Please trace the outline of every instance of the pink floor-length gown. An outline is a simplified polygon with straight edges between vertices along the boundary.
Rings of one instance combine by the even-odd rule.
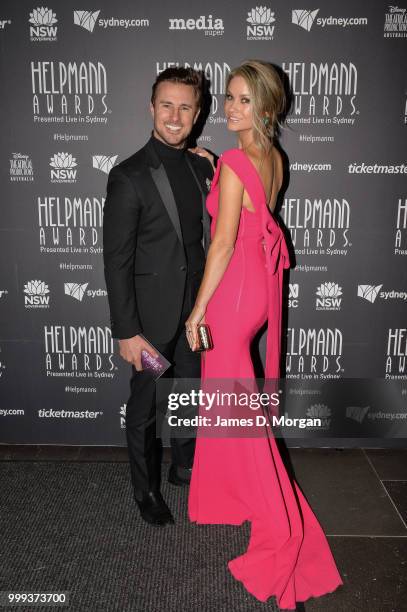
[[[331,592],[343,584],[325,536],[321,527],[295,481],[290,479],[282,461],[272,433],[257,437],[208,437],[203,428],[198,428],[188,507],[190,520],[202,524],[241,524],[246,520],[251,522],[251,534],[247,551],[227,564],[234,577],[242,582],[247,591],[263,602],[274,595],[280,608],[293,610],[299,602]],[[250,342],[268,318],[268,331],[265,376],[270,379],[279,377],[282,283],[283,268],[289,268],[289,257],[283,232],[267,207],[264,189],[256,168],[241,149],[230,149],[221,156],[207,200],[207,208],[212,217],[212,236],[216,226],[219,190],[218,183],[221,164],[227,164],[240,179],[252,202],[255,212],[242,208],[235,249],[228,267],[207,308],[206,319],[213,335],[214,349],[203,356],[202,387],[210,385],[211,379],[254,379],[254,370],[250,355]]]

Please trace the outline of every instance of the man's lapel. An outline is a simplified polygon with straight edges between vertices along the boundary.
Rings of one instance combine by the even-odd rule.
[[[164,206],[173,225],[181,244],[183,244],[181,226],[178,211],[172,189],[163,165],[155,150],[152,140],[151,138],[145,146],[145,151],[147,155],[149,169],[153,180]]]

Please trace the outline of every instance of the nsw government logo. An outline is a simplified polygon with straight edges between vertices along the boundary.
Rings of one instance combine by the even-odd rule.
[[[76,168],[77,165],[76,160],[70,153],[60,152],[50,158],[51,174],[51,183],[72,183],[76,182],[77,169]]]
[[[48,286],[45,282],[38,280],[32,280],[27,282],[24,286],[24,299],[26,308],[49,308],[49,301],[50,299]]]
[[[17,153],[13,153],[10,162],[10,182],[31,182],[34,180],[33,173],[33,168],[32,161],[27,154]]]
[[[107,174],[108,174],[114,165],[118,156],[118,155],[113,156],[97,155],[93,155],[92,160],[93,168],[97,169]]]
[[[36,7],[30,14],[29,22],[30,24],[30,40],[33,42],[42,41],[51,42],[57,40],[57,28],[55,25],[57,22],[56,15],[52,10],[45,7]]]
[[[316,310],[340,310],[342,298],[340,297],[342,294],[342,290],[340,286],[336,283],[332,282],[325,282],[320,285],[317,289],[316,294],[318,296],[316,299]]]
[[[275,27],[275,14],[270,8],[263,6],[259,6],[251,9],[248,13],[247,21],[248,23],[246,33],[247,31],[247,40],[266,41],[273,40]]]
[[[329,430],[331,425],[331,417],[332,413],[330,408],[324,404],[313,404],[307,409],[306,414],[308,418],[319,418],[321,421],[321,425],[313,427],[308,427],[309,430],[317,429],[318,430]]]
[[[214,18],[211,14],[207,16],[200,15],[197,19],[191,18],[169,18],[169,30],[188,30],[192,31],[194,30],[203,31],[205,36],[222,36],[224,32],[223,20],[219,18]]]

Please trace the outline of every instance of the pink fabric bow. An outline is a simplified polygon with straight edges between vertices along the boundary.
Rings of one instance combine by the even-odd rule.
[[[269,215],[268,219],[264,218],[263,226],[264,234],[264,238],[266,246],[266,260],[268,273],[273,275],[277,273],[277,272],[281,264],[283,268],[290,268],[290,261],[288,249],[286,243],[284,234],[276,220],[266,211],[265,214]]]

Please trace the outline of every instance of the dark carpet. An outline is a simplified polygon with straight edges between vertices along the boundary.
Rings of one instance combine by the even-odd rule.
[[[227,571],[227,561],[245,550],[249,535],[249,523],[241,527],[225,526],[199,526],[189,523],[187,516],[187,490],[169,485],[166,481],[168,466],[164,465],[162,492],[176,519],[176,526],[149,527],[140,518],[133,500],[127,463],[34,462],[30,461],[11,462],[3,461],[0,466],[1,503],[0,528],[2,534],[0,576],[0,590],[40,592],[67,591],[70,597],[70,606],[38,606],[10,608],[24,612],[54,609],[80,611],[177,612],[278,612],[273,598],[266,604],[256,601]]]

